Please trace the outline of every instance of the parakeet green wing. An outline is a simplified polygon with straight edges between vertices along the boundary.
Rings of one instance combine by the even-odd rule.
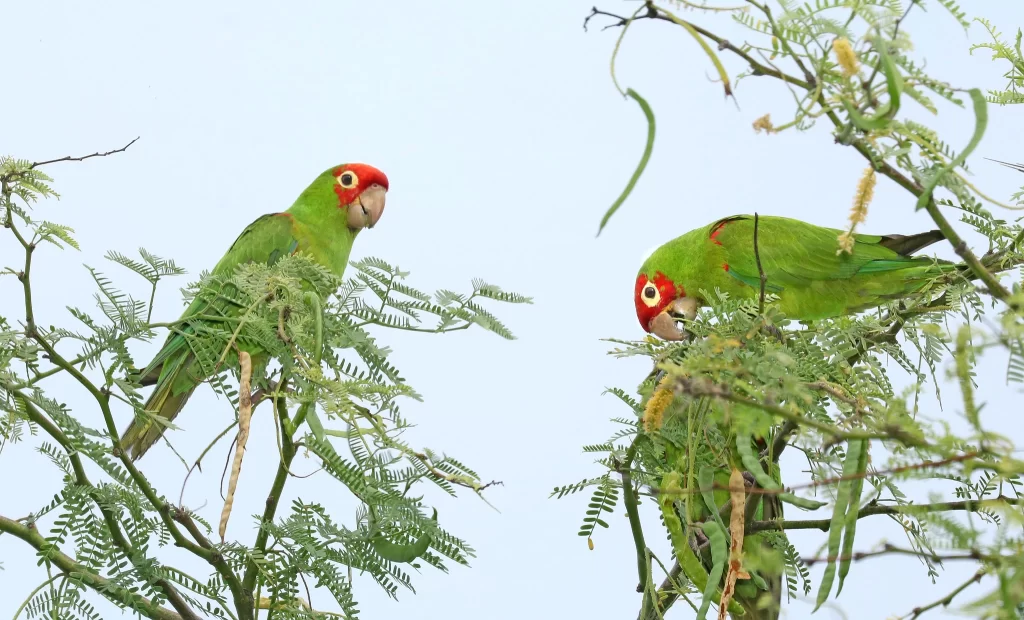
[[[169,422],[175,418],[190,395],[208,373],[201,369],[189,343],[189,337],[195,330],[189,323],[183,323],[169,336],[160,350],[141,374],[143,385],[157,384],[146,404],[146,410],[150,415],[164,418]],[[273,264],[283,256],[294,253],[300,246],[294,227],[293,217],[286,213],[276,213],[262,216],[246,227],[212,271],[216,275],[228,275],[239,265],[252,262]],[[128,450],[132,458],[139,458],[163,433],[165,425],[149,420],[134,419],[121,438],[122,448]],[[224,314],[224,308],[209,308],[205,299],[196,298],[181,315],[183,320],[210,312],[215,315]]]

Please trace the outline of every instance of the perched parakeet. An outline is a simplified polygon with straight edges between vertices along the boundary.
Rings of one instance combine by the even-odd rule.
[[[212,274],[230,275],[240,264],[255,262],[273,264],[282,256],[299,252],[308,255],[339,277],[343,275],[355,238],[362,229],[374,227],[382,215],[389,184],[384,173],[370,165],[354,163],[335,166],[323,172],[303,191],[287,211],[263,215],[247,226],[213,269]],[[172,333],[151,362],[140,374],[142,385],[157,385],[143,407],[153,415],[171,420],[178,414],[197,386],[206,379],[185,337],[179,333]],[[121,436],[120,444],[134,460],[140,458],[163,433],[164,426],[136,418]],[[198,314],[202,302],[197,299],[183,312],[182,319]],[[180,330],[191,331],[187,323]]]
[[[934,277],[957,268],[952,264],[928,257],[910,257],[913,253],[945,237],[937,230],[910,236],[853,234],[852,252],[839,252],[838,238],[844,231],[821,227],[790,218],[767,216],[758,218],[758,252],[766,280],[765,291],[779,296],[779,308],[790,318],[808,320],[837,316],[877,306],[890,299],[905,297],[924,287]],[[701,298],[701,289],[713,295],[716,288],[736,298],[756,298],[760,292],[760,277],[754,249],[755,216],[739,215],[721,219],[685,234],[661,246],[643,263],[635,283],[635,308],[643,329],[667,340],[681,340],[684,336],[673,318],[677,316],[692,319],[705,300]]]

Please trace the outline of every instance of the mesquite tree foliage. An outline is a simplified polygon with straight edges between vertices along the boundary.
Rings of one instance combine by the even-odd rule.
[[[622,501],[636,546],[642,620],[659,618],[682,597],[704,619],[713,604],[723,617],[778,618],[780,605],[772,600],[772,577],[789,596],[812,595],[818,606],[840,593],[845,580],[859,578],[854,561],[891,553],[917,556],[930,576],[938,575],[943,558],[967,559],[978,567],[971,579],[937,600],[907,600],[908,619],[975,593],[965,609],[974,618],[1018,618],[1024,608],[1024,520],[1021,476],[1024,467],[1011,440],[992,432],[985,419],[1017,412],[983,407],[986,382],[1024,384],[1024,232],[1012,204],[1002,203],[968,181],[966,161],[986,133],[988,106],[1023,103],[1024,71],[1020,30],[1011,44],[985,19],[970,20],[952,0],[829,0],[698,4],[645,0],[623,16],[596,6],[584,23],[618,31],[611,77],[622,94],[637,102],[648,121],[647,144],[633,178],[602,219],[602,228],[623,204],[650,159],[655,138],[654,108],[613,71],[615,55],[633,32],[661,21],[696,40],[729,97],[740,80],[771,80],[793,94],[793,115],[779,123],[765,114],[752,128],[770,134],[828,123],[835,142],[860,152],[866,166],[854,195],[848,230],[836,239],[836,252],[846,251],[852,232],[866,219],[877,176],[886,176],[907,191],[906,208],[925,210],[960,257],[960,270],[934,279],[918,296],[858,315],[798,323],[781,314],[764,287],[741,300],[714,291],[700,292],[709,305],[685,327],[693,337],[684,343],[615,340],[614,356],[648,356],[656,367],[637,389],[611,389],[626,405],[619,432],[605,442],[585,447],[607,471],[599,476],[553,490],[559,498],[591,488],[591,499],[579,533],[593,547],[593,536]],[[984,39],[969,50],[987,50],[1007,68],[1005,84],[963,89],[932,76],[937,70],[914,55],[910,30],[929,27],[924,17],[981,25]],[[911,105],[938,114],[937,98],[955,105],[974,132],[966,146],[952,147],[927,125],[904,118]],[[971,431],[954,433],[930,412],[918,410],[918,395],[944,371],[956,380],[958,397],[943,393]],[[907,545],[875,545],[856,533],[859,520],[891,518],[907,532]],[[638,517],[642,507],[658,513],[671,541],[672,563],[652,553],[648,543],[666,532],[645,532]],[[784,450],[804,453],[809,475],[783,478],[777,462]],[[973,369],[981,352],[1006,360],[1005,377],[978,376]],[[798,550],[785,535],[793,529],[821,530],[820,547]],[[715,20],[730,19],[749,33],[742,42],[715,34]],[[910,496],[901,485],[953,480],[955,487],[931,483],[932,494]],[[971,248],[957,230],[972,228],[986,240],[984,247]],[[896,389],[890,376],[894,366],[908,373],[911,385]],[[811,583],[808,564],[826,564],[820,583]]]
[[[29,617],[100,618],[90,601],[98,595],[143,617],[165,619],[229,618],[234,619],[357,617],[352,574],[368,574],[393,597],[400,587],[411,588],[410,569],[465,562],[473,552],[466,542],[445,530],[424,499],[424,485],[434,485],[454,496],[459,486],[479,494],[486,486],[474,471],[451,456],[409,444],[402,436],[408,424],[399,409],[403,399],[418,398],[372,335],[379,328],[441,333],[477,326],[511,340],[512,334],[485,306],[487,302],[530,303],[528,298],[476,280],[469,294],[443,290],[429,296],[406,283],[407,273],[372,257],[352,264],[353,275],[343,282],[304,255],[285,257],[273,265],[247,264],[228,276],[203,276],[187,290],[189,296],[209,297],[211,310],[184,335],[213,388],[223,396],[224,420],[234,408],[239,414],[194,461],[222,452],[233,437],[243,445],[253,407],[272,409],[277,437],[277,453],[261,456],[278,464],[253,540],[223,538],[232,498],[229,491],[219,533],[194,511],[176,502],[178,489],[157,489],[143,472],[148,462],[133,463],[119,445],[115,414],[144,416],[136,365],[127,345],[134,340],[149,341],[181,326],[179,322],[155,323],[151,315],[152,291],[166,278],[184,273],[174,262],[140,250],[138,257],[110,251],[110,270],[126,268],[149,295],[149,303],[125,293],[105,269],[90,267],[83,275],[96,281],[96,308],[70,308],[66,325],[45,327],[36,321],[32,298],[33,282],[55,275],[34,271],[32,258],[55,247],[78,247],[70,228],[37,218],[38,200],[55,195],[41,164],[4,158],[0,163],[0,216],[6,243],[18,249],[22,262],[4,267],[5,295],[23,298],[21,315],[0,318],[0,446],[30,442],[47,463],[63,472],[63,486],[53,489],[53,500],[27,515],[0,515],[0,535],[13,536],[32,546],[52,577],[26,596],[20,610]],[[331,496],[347,492],[358,502],[355,520],[346,524],[313,497],[281,503],[297,452],[315,455]],[[86,398],[69,407],[47,389],[55,375],[71,377]],[[174,565],[168,553],[171,544],[209,564],[209,575],[191,575]],[[310,587],[332,595],[341,613],[320,611],[309,607]],[[237,343],[259,346],[274,361],[264,368],[253,369]],[[242,309],[241,313],[216,312],[231,306]]]

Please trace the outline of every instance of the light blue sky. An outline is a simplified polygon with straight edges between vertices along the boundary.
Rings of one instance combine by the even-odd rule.
[[[781,122],[793,102],[778,82],[750,78],[737,89],[739,108],[723,98],[704,57],[685,33],[664,23],[639,23],[625,41],[618,65],[620,81],[644,94],[658,115],[658,139],[650,166],[635,192],[601,237],[594,239],[599,217],[622,188],[642,148],[645,125],[636,105],[619,97],[608,78],[608,59],[617,33],[580,29],[594,0],[502,3],[255,2],[88,3],[35,0],[5,5],[5,63],[0,152],[34,160],[111,149],[141,135],[127,154],[48,168],[63,199],[38,206],[40,216],[75,227],[82,253],[46,251],[36,261],[40,323],[68,323],[65,305],[90,306],[92,292],[81,262],[101,267],[137,293],[143,290],[101,257],[109,248],[130,254],[140,245],[197,273],[213,265],[242,228],[259,214],[284,209],[317,173],[336,162],[363,161],[381,167],[392,180],[388,208],[378,228],[361,236],[352,256],[376,255],[410,270],[421,288],[464,287],[476,276],[535,297],[535,306],[499,309],[520,340],[510,343],[480,331],[441,337],[397,333],[380,336],[396,348],[395,360],[426,401],[403,407],[422,445],[449,452],[503,485],[487,493],[500,515],[472,496],[439,502],[443,524],[478,549],[472,568],[415,575],[417,591],[392,602],[367,578],[359,581],[356,594],[366,619],[401,613],[430,618],[634,617],[638,605],[632,544],[620,509],[610,531],[599,531],[594,552],[576,534],[588,498],[548,500],[550,489],[599,472],[579,446],[604,440],[614,428],[607,418],[629,413],[602,389],[635,386],[648,370],[642,361],[615,361],[599,338],[641,336],[630,297],[641,256],[670,238],[718,217],[755,210],[842,227],[863,162],[852,149],[835,146],[823,125],[806,134],[754,135],[750,122],[767,112]],[[934,588],[914,560],[885,558],[855,565],[838,604],[855,618],[881,618],[938,598],[969,574],[969,567],[953,566]],[[967,36],[934,2],[907,21],[921,55],[955,85],[1001,87],[1003,67],[965,49],[984,35],[977,26]],[[53,471],[24,444],[4,449],[0,514],[18,517],[46,502],[59,483]],[[972,162],[977,181],[997,196],[1006,197],[1024,177],[980,158],[1022,160],[1023,110],[992,108],[989,134]],[[256,419],[229,534],[251,539],[252,520],[267,491],[275,452],[270,417]],[[0,539],[0,617],[7,617],[45,575],[19,541]],[[882,179],[865,231],[912,233],[932,226],[900,189]],[[176,445],[195,454],[232,414],[204,392],[184,412]],[[998,419],[1019,394],[1002,386],[1002,359],[987,359],[982,377],[989,419]],[[185,502],[213,521],[219,513],[216,466],[189,484]],[[164,447],[143,460],[143,467],[168,494],[176,495],[184,470]],[[945,107],[935,124],[955,147],[966,143],[972,125],[967,114]],[[1011,33],[1024,17],[1017,2],[983,2],[988,17]],[[167,321],[179,314],[181,281],[160,290],[156,316]],[[858,534],[861,547],[900,532],[884,521],[867,521]],[[736,42],[743,38],[726,17],[692,16]],[[289,487],[309,500],[331,485],[315,477]],[[3,313],[21,301],[7,278],[0,283]],[[56,382],[58,396],[73,406],[84,401],[80,389]],[[927,414],[951,419],[959,409],[951,396],[943,413],[926,399]],[[652,542],[663,543],[653,511],[644,506]],[[338,518],[351,521],[352,503],[334,497]],[[1021,441],[1022,431],[1005,418],[992,424]],[[636,5],[609,0],[601,8],[628,13]],[[811,607],[796,602],[787,617],[806,617]],[[0,243],[2,265],[13,256],[9,238]],[[11,475],[31,457],[40,468]],[[314,605],[332,611],[324,594],[314,595]],[[796,535],[810,555],[815,537]],[[314,462],[298,459],[297,470],[312,471]],[[789,472],[799,477],[800,462],[791,459]],[[841,617],[825,608],[818,617]]]

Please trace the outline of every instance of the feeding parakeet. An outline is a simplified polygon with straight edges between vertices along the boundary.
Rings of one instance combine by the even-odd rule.
[[[213,269],[212,274],[229,275],[241,264],[252,262],[272,264],[282,256],[302,251],[339,277],[343,275],[355,238],[362,229],[374,227],[382,215],[389,184],[384,173],[370,165],[355,163],[335,166],[323,172],[303,191],[287,211],[263,215],[247,226]],[[197,386],[206,379],[185,337],[179,333],[172,333],[151,362],[140,374],[142,385],[157,385],[143,407],[152,415],[171,420],[178,414]],[[140,458],[162,434],[165,426],[137,418],[129,425],[119,442],[134,460]],[[182,314],[183,319],[199,313],[202,302],[197,298]],[[191,331],[186,322],[179,330]]]
[[[765,291],[779,296],[779,308],[790,318],[808,320],[837,316],[877,306],[889,299],[905,297],[924,287],[932,279],[957,267],[930,257],[910,257],[915,252],[945,237],[937,230],[910,236],[853,234],[852,252],[838,252],[837,237],[844,232],[783,217],[758,217],[758,252],[766,280]],[[659,247],[643,264],[636,279],[634,299],[638,319],[645,330],[667,340],[681,340],[684,336],[673,317],[694,318],[703,301],[700,290],[712,293],[717,288],[737,298],[756,298],[760,292],[760,277],[754,249],[755,216],[737,215],[718,220],[706,226],[689,232]]]

